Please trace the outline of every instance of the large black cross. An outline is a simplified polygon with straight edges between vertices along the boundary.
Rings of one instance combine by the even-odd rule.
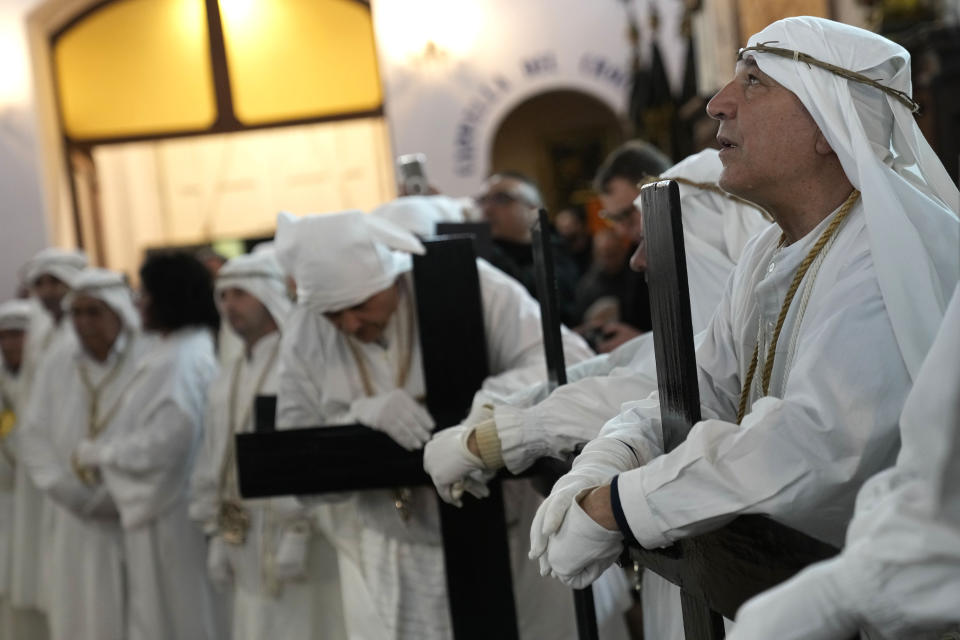
[[[402,486],[433,485],[423,470],[422,451],[407,452],[386,435],[361,425],[351,425],[237,434],[237,457],[240,492],[245,498],[315,494]],[[413,277],[428,410],[440,429],[461,423],[489,370],[478,274],[471,237],[451,237],[424,241],[426,255],[414,256]],[[489,483],[490,496],[480,501],[465,495],[463,509],[439,502],[451,619],[455,640],[519,639],[502,494],[499,479]]]
[[[740,516],[722,529],[680,541],[665,550],[653,551],[631,546],[628,555],[635,562],[681,587],[685,635],[688,640],[719,640],[724,638],[723,616],[733,619],[738,608],[748,599],[788,579],[809,564],[832,557],[839,552],[836,548],[762,516]],[[667,451],[680,444],[692,426],[701,419],[697,374],[678,187],[674,181],[662,181],[643,187],[640,195],[647,252],[647,276],[653,326],[659,397]]]

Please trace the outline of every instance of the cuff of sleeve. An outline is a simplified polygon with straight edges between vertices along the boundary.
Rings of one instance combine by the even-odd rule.
[[[494,418],[501,447],[503,463],[512,473],[520,473],[526,469],[539,458],[546,455],[545,449],[542,445],[542,430],[533,409],[524,409],[511,406],[501,405],[494,410]]]
[[[631,531],[622,507],[618,488],[619,475],[612,477],[610,493],[611,499],[611,505],[615,520],[620,531],[627,543],[632,544],[639,544]]]
[[[481,459],[485,467],[492,470],[500,469],[504,464],[500,439],[497,430],[497,424],[492,420],[488,420],[478,425],[475,429],[476,439]]]
[[[617,496],[626,529],[623,535],[627,536],[627,530],[634,541],[646,548],[660,548],[670,545],[673,541],[666,536],[657,526],[655,516],[648,502],[643,489],[643,476],[645,469],[642,467],[617,475]]]

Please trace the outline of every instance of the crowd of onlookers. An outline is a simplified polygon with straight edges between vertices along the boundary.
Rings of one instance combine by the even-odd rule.
[[[553,249],[561,320],[581,333],[596,351],[607,352],[650,328],[646,285],[638,263],[631,269],[630,260],[643,239],[642,229],[633,220],[634,201],[639,193],[638,184],[665,171],[672,163],[652,145],[632,141],[615,150],[598,170],[593,184],[602,208],[591,215],[583,204],[566,207],[552,215],[554,231]],[[536,211],[543,206],[543,200],[535,182],[519,172],[497,172],[486,181],[484,193],[475,200],[485,220],[489,222],[494,248],[492,263],[523,283],[531,294],[536,296],[530,226]]]

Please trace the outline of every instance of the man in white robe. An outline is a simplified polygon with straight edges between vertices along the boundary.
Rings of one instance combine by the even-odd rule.
[[[0,304],[0,638],[14,638],[13,614],[10,602],[11,567],[13,555],[13,512],[16,456],[7,439],[16,427],[22,394],[22,367],[24,346],[33,306],[26,300],[12,300]]]
[[[788,582],[747,602],[740,610],[731,640],[847,640],[860,629],[870,629],[870,638],[904,639],[957,637],[941,633],[944,626],[960,633],[960,428],[960,289],[956,290],[943,324],[907,399],[900,422],[902,448],[895,466],[872,477],[861,489],[842,553],[836,558],[811,566]]]
[[[35,484],[53,504],[52,544],[48,550],[50,573],[48,613],[50,636],[53,640],[121,640],[125,637],[126,601],[122,534],[118,512],[98,473],[77,464],[74,454],[81,441],[101,439],[115,427],[115,418],[145,350],[139,319],[123,275],[103,269],[89,268],[74,278],[73,288],[64,303],[78,340],[58,344],[45,358],[35,380],[41,389],[57,389],[57,401],[39,393],[32,398],[21,438],[21,460]]]
[[[621,404],[656,391],[656,373],[651,332],[631,340],[610,353],[598,356],[568,369],[568,384],[553,391],[548,398],[546,385],[539,385],[507,397],[484,398],[492,407],[492,413],[473,415],[473,420],[489,419],[437,433],[425,449],[425,469],[430,473],[442,498],[449,499],[455,485],[478,477],[495,464],[519,474],[543,456],[566,458],[578,445],[595,438],[604,422],[618,414]],[[770,226],[758,208],[721,191],[716,184],[722,168],[716,150],[706,150],[689,157],[663,173],[661,177],[677,179],[680,194],[693,329],[698,334],[706,328],[720,300],[726,282],[749,238]],[[644,577],[644,609],[652,613],[644,616],[645,635],[665,640],[683,632],[669,619],[661,626],[654,626],[663,601],[649,597],[666,589],[679,611],[679,592],[648,572]],[[642,242],[642,216],[639,197],[626,225],[639,247],[632,261],[633,269],[644,270],[646,263],[645,246]],[[464,444],[480,438],[500,443],[499,455],[485,462],[466,450]],[[463,432],[476,431],[474,437]]]
[[[232,640],[259,640],[265,638],[344,638],[339,588],[335,581],[324,580],[324,561],[336,572],[336,551],[314,531],[314,515],[293,497],[242,501],[238,491],[234,435],[253,431],[255,396],[276,395],[281,333],[291,307],[284,275],[272,251],[233,257],[218,271],[215,292],[222,319],[242,341],[245,349],[227,364],[214,381],[209,394],[204,444],[194,470],[190,513],[210,537],[208,552],[208,568],[212,581],[232,595]]]
[[[897,421],[906,396],[960,274],[958,222],[953,211],[958,193],[911,118],[909,56],[900,46],[874,34],[826,20],[806,17],[781,20],[750,39],[733,80],[710,101],[707,112],[720,121],[721,188],[762,205],[779,224],[749,242],[697,353],[702,420],[671,453],[663,453],[681,434],[663,433],[656,396],[627,405],[584,450],[541,508],[531,532],[531,557],[539,559],[542,571],[575,586],[588,584],[615,559],[625,538],[652,549],[720,526],[742,513],[762,513],[824,541],[841,545],[857,490],[869,476],[893,462],[899,444]]]
[[[24,465],[17,467],[14,504],[14,554],[12,568],[11,601],[14,609],[18,640],[40,640],[47,637],[46,622],[40,614],[46,607],[46,583],[49,571],[44,550],[50,548],[53,512],[51,507],[29,478]],[[56,390],[38,388],[33,382],[47,352],[51,352],[62,343],[75,341],[75,336],[69,322],[64,322],[63,299],[69,291],[72,280],[88,263],[84,252],[55,248],[47,248],[40,251],[27,262],[24,269],[24,279],[36,304],[28,332],[23,365],[23,396],[21,403],[25,409],[33,393],[55,398]],[[19,435],[15,434],[10,443],[16,451]]]
[[[278,424],[279,428],[358,422],[385,432],[407,449],[419,449],[429,438],[434,421],[416,399],[425,393],[413,292],[410,254],[424,251],[414,235],[382,219],[355,211],[297,219],[281,213],[276,237],[277,255],[298,284],[298,305],[286,327],[282,342]],[[367,491],[353,496],[359,524],[359,540],[354,542],[364,578],[389,639],[451,638],[437,506],[432,489],[398,490]],[[545,366],[538,306],[519,284],[481,260],[478,266],[491,373],[496,374],[520,367]],[[536,496],[527,486],[508,487],[507,505],[511,544],[521,637],[571,638],[574,631],[569,592],[553,589],[528,569],[520,556],[522,521]],[[572,333],[564,331],[564,348],[571,363],[582,360],[590,353],[586,344]]]
[[[128,612],[125,639],[130,640],[213,640],[224,637],[222,605],[214,593],[206,571],[206,544],[202,531],[188,516],[189,483],[195,455],[201,444],[206,394],[217,370],[212,336],[218,324],[210,276],[200,263],[183,253],[150,257],[140,271],[143,290],[140,308],[144,327],[152,343],[132,373],[130,385],[114,416],[111,427],[98,438],[81,441],[74,456],[79,466],[97,468],[120,514],[127,571]]]

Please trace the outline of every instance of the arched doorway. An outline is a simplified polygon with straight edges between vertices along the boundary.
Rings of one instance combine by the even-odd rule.
[[[587,208],[594,195],[590,187],[594,173],[607,153],[624,139],[624,126],[610,107],[596,98],[580,91],[557,90],[536,95],[522,102],[503,118],[493,137],[491,156],[491,171],[514,170],[527,174],[538,182],[548,208],[552,212],[571,205],[579,205]]]

